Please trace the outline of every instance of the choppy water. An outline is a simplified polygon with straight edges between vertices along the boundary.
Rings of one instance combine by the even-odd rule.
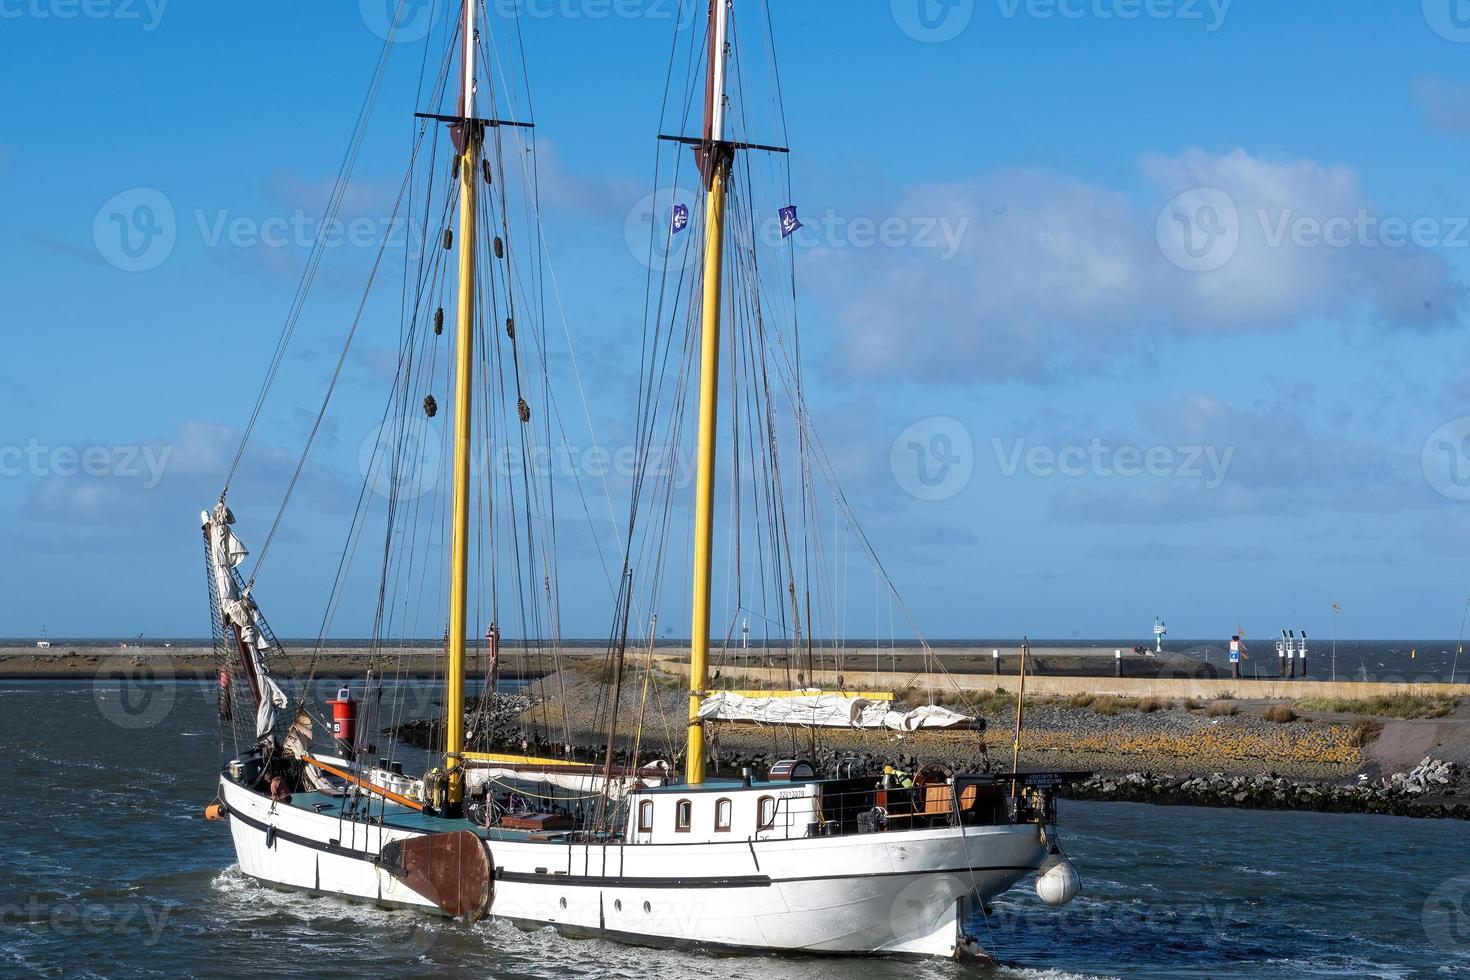
[[[964,964],[774,958],[718,958],[571,940],[490,923],[472,927],[270,891],[236,872],[227,829],[200,819],[221,754],[207,685],[159,685],[133,692],[78,682],[0,683],[0,757],[6,764],[3,831],[0,841],[0,975],[226,976],[308,970],[314,974],[531,978],[606,977],[799,979],[1126,976],[1145,977],[1470,976],[1470,833],[1465,824],[1390,818],[1064,803],[1063,837],[1084,878],[1085,896],[1061,913],[1044,908],[1026,888],[1000,901],[990,925],[972,925],[1005,965],[995,971]]]

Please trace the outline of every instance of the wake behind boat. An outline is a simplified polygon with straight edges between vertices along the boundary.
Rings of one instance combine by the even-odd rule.
[[[533,122],[519,117],[494,28],[468,0],[444,52],[406,180],[436,236],[409,286],[388,430],[373,473],[388,473],[373,675],[360,702],[349,689],[324,706],[309,697],[314,670],[290,662],[262,615],[251,576],[225,493],[201,518],[220,678],[220,714],[234,743],[211,815],[228,818],[241,870],[264,883],[322,895],[633,942],[731,951],[952,956],[973,946],[965,917],[1034,872],[1042,899],[1062,905],[1077,893],[1077,875],[1060,850],[1054,792],[1070,775],[993,770],[976,739],[976,772],[903,763],[929,731],[983,727],[961,704],[907,703],[900,677],[891,691],[817,690],[804,683],[841,650],[813,637],[822,606],[817,482],[835,482],[803,400],[794,313],[772,302],[757,253],[761,215],[777,214],[783,231],[798,224],[794,205],[769,206],[789,183],[763,178],[785,149],[746,131],[754,100],[731,87],[741,47],[727,0],[710,3],[706,28],[686,36],[696,83],[664,117],[679,125],[703,88],[701,134],[665,133],[661,165],[692,170],[702,194],[702,221],[685,200],[668,200],[670,247],[655,261],[633,424],[638,465],[620,538],[621,571],[608,579],[613,614],[604,673],[611,693],[597,707],[606,744],[574,746],[565,719],[560,754],[509,753],[483,743],[503,622],[516,615],[518,636],[559,636],[554,493],[530,478],[473,480],[477,459],[556,443],[561,414],[548,380],[539,223],[506,189],[534,185]],[[394,648],[412,633],[426,593],[447,609],[441,766],[410,776],[371,740],[392,719]],[[689,709],[660,762],[647,709],[660,590],[686,543],[691,588]],[[716,777],[719,726],[752,724],[789,734],[790,757],[761,774]],[[445,425],[451,450],[449,499],[407,491],[402,472],[431,424]],[[833,727],[869,732],[893,763],[878,770],[856,760],[819,774],[801,752]],[[721,645],[710,614],[721,451],[730,451],[726,562],[735,599]],[[692,435],[697,467],[688,540],[677,534],[674,477],[656,464]],[[738,691],[719,680],[719,665],[759,657],[773,683]],[[758,654],[728,636],[754,613],[768,628]],[[469,658],[481,653],[490,696],[468,704]],[[720,441],[722,361],[732,368],[730,435]],[[432,161],[439,126],[450,130],[452,181]],[[373,516],[366,492],[353,521],[346,562]],[[797,478],[783,477],[777,444],[795,433]],[[434,389],[453,391],[448,421],[439,423]],[[557,665],[558,642],[520,641]],[[834,486],[829,500],[851,528],[857,523]],[[512,242],[531,239],[534,257],[520,266]]]

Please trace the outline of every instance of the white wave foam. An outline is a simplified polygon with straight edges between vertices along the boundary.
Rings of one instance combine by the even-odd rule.
[[[1231,866],[1230,870],[1246,874],[1253,874],[1268,877],[1278,877],[1284,873],[1276,870],[1254,868],[1249,866]]]

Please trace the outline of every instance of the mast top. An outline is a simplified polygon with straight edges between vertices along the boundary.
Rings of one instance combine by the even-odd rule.
[[[462,117],[472,118],[475,114],[476,77],[476,60],[479,37],[477,0],[464,0],[463,28],[464,32],[463,65],[463,73],[460,108]]]
[[[710,71],[707,84],[705,138],[712,142],[721,142],[725,140],[727,62],[729,53],[728,32],[729,0],[711,0],[711,9],[709,29]]]
[[[535,128],[534,123],[511,120],[433,113],[415,112],[415,118],[431,119],[452,124],[472,123],[478,126],[487,128],[506,127]]]

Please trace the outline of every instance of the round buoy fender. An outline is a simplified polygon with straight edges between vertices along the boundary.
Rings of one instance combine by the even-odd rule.
[[[1037,894],[1046,905],[1053,907],[1061,907],[1072,901],[1080,893],[1080,878],[1075,868],[1067,858],[1059,853],[1053,853],[1038,870],[1035,887]]]

